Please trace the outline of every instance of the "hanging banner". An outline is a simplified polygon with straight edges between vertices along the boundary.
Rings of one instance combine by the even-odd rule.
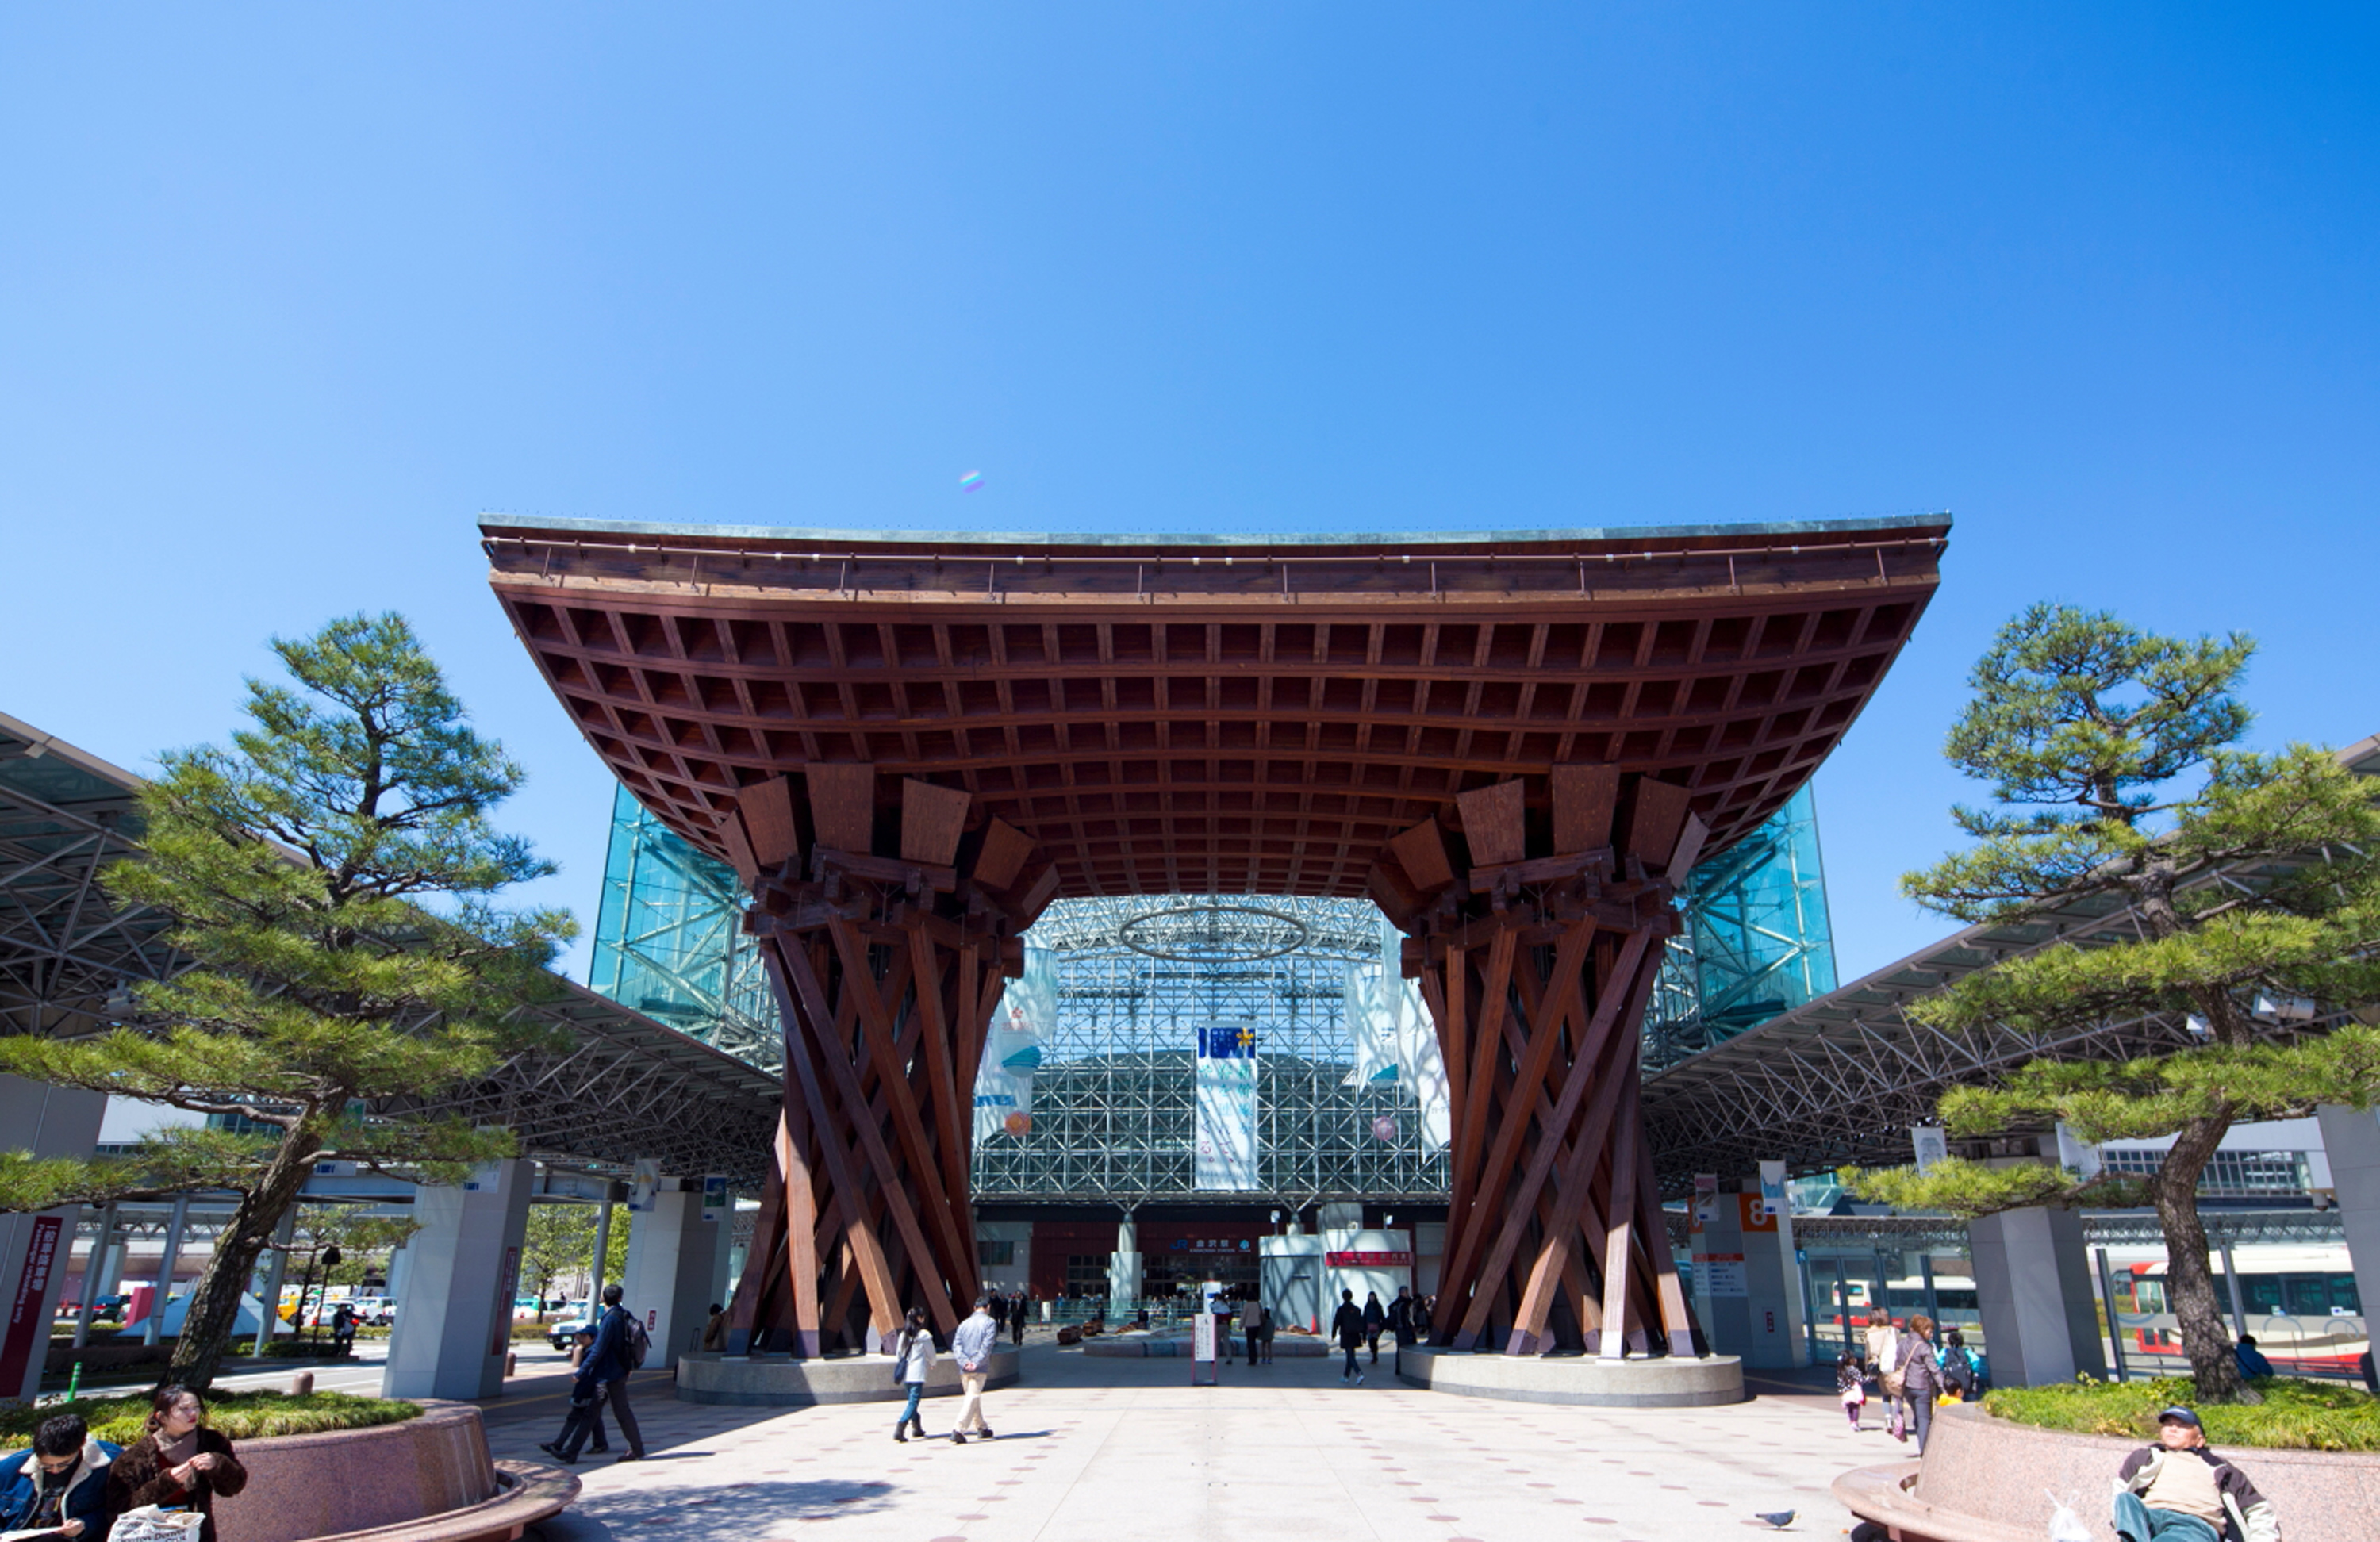
[[[1451,1136],[1451,1108],[1445,1068],[1435,1028],[1421,1000],[1417,981],[1401,978],[1402,933],[1382,920],[1380,962],[1377,974],[1350,968],[1344,984],[1344,1014],[1354,1044],[1355,1062],[1342,1085],[1351,1087],[1377,1085],[1399,1088],[1417,1105],[1416,1130],[1423,1150],[1444,1149]]]
[[[731,1206],[725,1175],[705,1175],[702,1181],[701,1220],[706,1223],[716,1223],[729,1212]]]
[[[1024,974],[1005,987],[988,1038],[974,1090],[974,1137],[978,1143],[998,1135],[1021,1137],[1030,1133],[1034,1075],[1041,1062],[1045,1038],[1055,1028],[1059,974],[1052,953],[1046,949],[1027,948]]]
[[[1250,1191],[1259,1188],[1257,1126],[1257,1038],[1255,1025],[1244,1022],[1212,1022],[1196,1026],[1194,1187],[1204,1190]]]
[[[638,1159],[633,1165],[627,1208],[633,1212],[644,1213],[652,1211],[661,1179],[660,1159]]]
[[[1921,1176],[1930,1174],[1936,1163],[1947,1157],[1947,1130],[1938,1126],[1912,1126],[1911,1131],[1915,1167]]]

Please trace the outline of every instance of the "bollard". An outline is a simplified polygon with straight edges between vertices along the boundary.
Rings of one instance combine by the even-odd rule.
[[[314,1373],[310,1370],[298,1372],[292,1378],[289,1395],[296,1397],[300,1397],[311,1394],[314,1389]]]
[[[504,1378],[508,1378],[515,1377],[516,1366],[516,1354],[513,1352],[507,1352],[504,1362]]]

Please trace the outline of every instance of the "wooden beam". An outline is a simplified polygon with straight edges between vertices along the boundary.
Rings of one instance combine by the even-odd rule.
[[[1617,804],[1621,773],[1618,767],[1608,765],[1565,765],[1554,767],[1550,773],[1554,852],[1564,856],[1595,850],[1609,844],[1613,814]]]

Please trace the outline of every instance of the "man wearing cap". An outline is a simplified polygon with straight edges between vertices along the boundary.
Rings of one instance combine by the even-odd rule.
[[[2119,1470],[2114,1500],[2114,1524],[2119,1537],[2136,1542],[2279,1542],[2280,1531],[2274,1509],[2238,1468],[2208,1449],[2198,1415],[2177,1405],[2159,1414],[2159,1443],[2129,1455]]]

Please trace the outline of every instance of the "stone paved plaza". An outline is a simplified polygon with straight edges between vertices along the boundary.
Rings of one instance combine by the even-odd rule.
[[[1797,1509],[1791,1535],[1836,1538],[1852,1524],[1827,1488],[1839,1470],[1910,1453],[1876,1430],[1853,1435],[1829,1394],[1814,1384],[1767,1384],[1752,1402],[1710,1410],[1605,1411],[1496,1402],[1412,1390],[1393,1382],[1388,1354],[1363,1388],[1345,1388],[1323,1361],[1284,1359],[1272,1367],[1225,1366],[1220,1387],[1190,1387],[1187,1361],[1098,1359],[1040,1344],[1026,1351],[1026,1384],[986,1399],[998,1440],[958,1448],[944,1439],[897,1446],[891,1439],[892,1403],[769,1412],[678,1404],[662,1372],[638,1376],[638,1408],[652,1461],[624,1465],[598,1457],[578,1465],[587,1491],[567,1523],[547,1529],[552,1542],[693,1532],[741,1539],[833,1537],[987,1542],[1116,1542],[1129,1538],[1341,1537],[1420,1542],[1578,1537],[1641,1542],[1767,1532],[1755,1512]],[[564,1383],[550,1366],[526,1365],[505,1397],[485,1405],[496,1455],[533,1461],[560,1421]],[[941,1398],[925,1405],[928,1429],[946,1432],[957,1402]]]

